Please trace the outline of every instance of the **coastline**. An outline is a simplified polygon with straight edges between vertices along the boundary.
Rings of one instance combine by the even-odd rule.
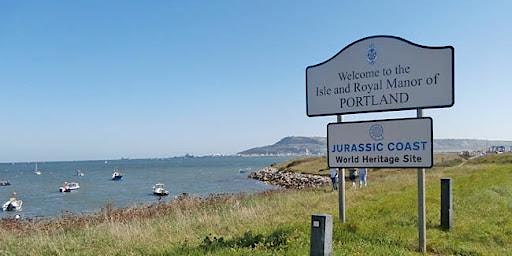
[[[280,170],[272,166],[269,166],[250,173],[248,177],[269,184],[274,185],[288,189],[297,189],[314,188],[318,188],[331,185],[331,181],[329,177],[311,174],[305,174]]]
[[[170,201],[149,203],[138,206],[124,207],[116,207],[111,203],[107,203],[101,208],[99,212],[79,213],[66,212],[59,216],[39,217],[33,217],[18,219],[11,217],[6,217],[0,218],[0,230],[7,231],[11,234],[16,235],[21,235],[36,232],[43,232],[48,234],[52,234],[58,232],[95,226],[106,223],[128,223],[134,221],[142,221],[152,219],[157,219],[169,215],[175,214],[180,211],[197,209],[222,204],[233,204],[249,198],[270,196],[283,191],[280,189],[271,189],[266,191],[256,192],[224,193],[212,193],[205,197],[196,196],[192,196],[185,194],[181,195]]]

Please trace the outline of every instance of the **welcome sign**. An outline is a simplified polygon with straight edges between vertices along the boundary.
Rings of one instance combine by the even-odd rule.
[[[334,168],[372,167],[383,168],[430,168],[433,164],[433,153],[432,118],[409,118],[407,119],[379,120],[375,121],[332,123],[328,124],[327,129],[328,163],[329,167]]]
[[[431,47],[419,45],[398,37],[388,36],[372,36],[357,41],[347,46],[329,60],[306,68],[306,107],[308,116],[316,116],[410,109],[450,107],[454,105],[454,50],[452,46],[438,47]]]

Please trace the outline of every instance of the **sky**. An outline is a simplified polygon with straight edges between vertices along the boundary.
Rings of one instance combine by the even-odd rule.
[[[279,1],[14,1],[0,0],[0,162],[166,157],[186,154],[235,153],[252,147],[271,144],[286,136],[326,136],[326,125],[337,117],[307,117],[305,102],[305,68],[328,59],[354,40],[373,35],[395,35],[422,45],[435,46],[452,45],[455,49],[455,105],[451,108],[427,110],[423,114],[434,119],[434,138],[467,138],[512,140],[511,95],[512,28],[510,19],[511,1],[505,1]],[[414,110],[385,113],[350,115],[343,120],[365,120],[400,117],[415,117]]]

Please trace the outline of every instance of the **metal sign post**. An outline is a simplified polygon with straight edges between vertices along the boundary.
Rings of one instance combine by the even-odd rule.
[[[346,222],[346,218],[345,211],[346,207],[345,206],[345,168],[338,168],[338,174],[339,184],[338,193],[339,209],[339,217],[341,222],[344,223]],[[337,122],[340,123],[342,122],[342,115],[337,115]]]
[[[306,114],[310,117],[318,116],[337,115],[337,123],[328,124],[327,147],[328,167],[338,168],[339,182],[339,215],[341,223],[345,223],[345,168],[417,168],[418,196],[418,219],[419,251],[425,253],[426,249],[425,168],[431,168],[433,164],[433,145],[432,118],[423,118],[423,108],[445,108],[454,106],[454,48],[450,46],[435,47],[420,45],[396,36],[379,35],[362,38],[346,46],[335,55],[325,61],[306,68]],[[342,122],[342,115],[396,110],[416,110],[417,118],[352,122]]]
[[[426,223],[425,218],[426,214],[425,199],[425,168],[417,168],[418,188],[418,225],[419,247],[419,251],[423,253],[426,252]],[[423,118],[423,110],[419,108],[417,111],[417,118]]]

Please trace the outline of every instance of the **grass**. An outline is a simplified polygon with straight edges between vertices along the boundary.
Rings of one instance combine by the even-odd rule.
[[[327,165],[327,159],[324,155],[320,157],[304,157],[290,160],[274,165],[274,167],[282,171],[296,172],[300,173],[321,175],[324,176],[329,176],[329,169]]]
[[[334,255],[417,255],[416,170],[393,171],[369,172],[369,187],[362,189],[347,189],[347,223],[343,224],[337,221],[337,194],[324,189],[298,191],[294,190],[269,192],[250,196],[213,197],[205,200],[189,198],[170,204],[138,209],[106,209],[95,217],[68,217],[68,221],[56,220],[45,222],[0,222],[0,255],[305,255],[309,254],[310,216],[315,213],[332,214],[335,218],[333,243]],[[502,164],[503,159],[499,156],[484,163],[467,163],[462,166],[435,168],[427,171],[427,231],[428,253],[434,255],[508,255],[512,250],[512,164]],[[448,233],[439,228],[440,177],[451,177],[453,181],[454,209],[454,229]]]
[[[317,156],[313,157],[304,157],[296,159],[292,159],[279,164],[275,164],[274,167],[282,171],[296,172],[300,173],[309,174],[313,174],[325,176],[329,176],[329,169],[327,165],[327,158],[324,156]],[[466,161],[465,159],[461,157],[456,153],[438,153],[434,155],[434,165],[437,167],[450,167],[459,165]],[[512,161],[508,162],[512,164]]]

